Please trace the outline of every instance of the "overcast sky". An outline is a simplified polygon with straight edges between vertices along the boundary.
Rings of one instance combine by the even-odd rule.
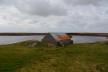
[[[108,0],[0,0],[0,32],[108,32]]]

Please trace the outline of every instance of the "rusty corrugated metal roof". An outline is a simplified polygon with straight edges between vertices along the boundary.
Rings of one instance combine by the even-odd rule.
[[[58,41],[65,40],[69,40],[70,38],[67,34],[63,33],[52,33],[51,35]]]

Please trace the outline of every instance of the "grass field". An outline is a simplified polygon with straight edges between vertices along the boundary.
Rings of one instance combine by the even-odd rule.
[[[79,44],[71,45],[64,47],[53,48],[49,48],[41,46],[40,46],[33,48],[29,48],[26,46],[22,44],[18,44],[8,45],[0,46],[0,72],[108,72],[108,44],[100,43],[96,43],[98,44]]]

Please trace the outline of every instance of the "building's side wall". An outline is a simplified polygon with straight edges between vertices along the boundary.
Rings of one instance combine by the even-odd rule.
[[[48,35],[47,35],[42,39],[42,43],[43,42],[48,45],[56,45],[57,42],[56,41],[50,34]]]
[[[67,45],[73,44],[73,41],[71,40],[67,40],[63,41],[59,41],[58,45],[64,46]]]

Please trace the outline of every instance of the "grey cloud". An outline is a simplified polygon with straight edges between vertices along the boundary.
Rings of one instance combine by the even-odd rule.
[[[53,3],[54,0],[18,0],[1,0],[0,3],[5,5],[1,5],[0,8],[0,32],[8,31],[13,32],[11,31],[22,32],[108,32],[108,6],[106,3],[107,0],[71,0],[65,0],[64,4],[62,4],[63,0],[56,0],[57,3]],[[101,5],[99,5],[98,4],[101,2],[102,2]],[[98,5],[97,7],[94,5]],[[71,4],[73,6],[70,6]],[[69,3],[70,5],[68,5]],[[50,2],[51,1],[53,2]]]
[[[69,4],[76,5],[90,5],[90,4],[94,5],[98,5],[102,2],[108,1],[106,0],[64,0],[64,2]]]
[[[15,0],[0,0],[0,5],[10,5],[14,4]]]
[[[47,0],[19,0],[16,2],[16,6],[20,11],[30,14],[42,16],[56,15],[59,16],[66,15],[67,11],[66,13],[66,9],[58,4],[59,5],[52,4]]]
[[[78,6],[76,7],[77,6],[73,7],[70,11],[69,15],[62,20],[59,24],[59,28],[60,26],[64,26],[70,29],[69,31],[71,31],[78,32],[76,31],[81,32],[108,32],[108,28],[107,30],[108,26],[108,15],[107,11],[108,13],[108,8],[107,7],[103,7],[89,6]]]

